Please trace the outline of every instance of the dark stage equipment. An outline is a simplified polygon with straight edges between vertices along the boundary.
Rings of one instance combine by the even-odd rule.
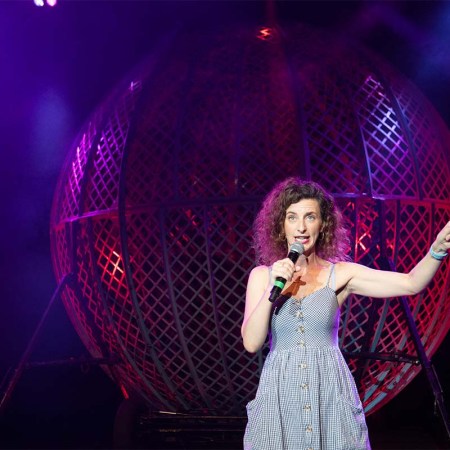
[[[294,174],[319,182],[336,196],[351,228],[354,259],[369,266],[408,271],[428,251],[434,235],[450,217],[450,133],[438,114],[417,88],[381,59],[349,43],[299,25],[261,30],[253,26],[172,34],[103,102],[83,127],[66,160],[55,196],[51,220],[52,258],[58,281],[73,273],[62,294],[66,311],[93,358],[119,358],[119,363],[104,369],[125,391],[143,397],[151,409],[201,415],[243,415],[245,405],[255,393],[264,354],[251,355],[244,352],[240,335],[247,275],[255,262],[251,246],[251,224],[263,196],[276,182]],[[448,331],[450,315],[450,273],[447,260],[426,292],[407,299],[410,323],[415,324],[425,351],[417,355],[401,299],[350,298],[342,310],[340,346],[347,355],[367,413],[377,410],[404,388],[420,370],[420,361],[431,357]]]

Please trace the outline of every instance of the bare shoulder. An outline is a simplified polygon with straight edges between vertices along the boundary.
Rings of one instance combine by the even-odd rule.
[[[269,267],[264,265],[260,265],[253,268],[250,273],[249,278],[249,283],[253,283],[258,284],[263,283],[267,284],[269,277],[269,272],[270,268]]]
[[[247,285],[246,300],[246,307],[245,318],[253,310],[263,294],[267,287],[269,280],[269,267],[265,266],[257,266],[251,270],[248,281]]]

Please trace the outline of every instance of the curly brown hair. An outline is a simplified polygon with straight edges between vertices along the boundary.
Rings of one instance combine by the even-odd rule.
[[[322,258],[334,262],[348,259],[347,254],[350,244],[347,230],[344,225],[342,215],[335,203],[334,198],[317,183],[300,179],[296,177],[291,177],[276,185],[266,197],[254,222],[254,246],[257,262],[261,264],[270,265],[277,260],[286,257],[286,237],[284,233],[284,223],[287,209],[291,204],[296,203],[303,199],[314,199],[318,201],[323,223],[322,231],[316,245],[317,254]]]

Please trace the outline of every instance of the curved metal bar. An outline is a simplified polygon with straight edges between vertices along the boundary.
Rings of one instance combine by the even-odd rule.
[[[373,190],[373,184],[371,175],[370,164],[366,142],[363,135],[361,123],[359,115],[354,101],[349,101],[348,104],[351,109],[353,117],[357,126],[358,136],[358,140],[361,151],[360,156],[362,163],[361,165],[364,167],[364,174],[366,177],[366,183],[367,195],[372,196]],[[347,86],[346,82],[341,82],[343,88],[347,94],[347,98],[352,99],[351,93]],[[338,78],[342,81],[342,76]],[[361,194],[365,194],[362,191]]]
[[[170,296],[174,318],[174,322],[177,330],[181,346],[192,377],[196,385],[198,390],[209,409],[213,410],[211,401],[194,366],[187,344],[182,327],[179,313],[172,281],[170,264],[165,235],[164,216],[164,210],[161,208],[159,215],[160,229],[161,247],[163,250],[163,258],[165,266],[165,272],[167,276],[167,284]]]
[[[229,392],[230,395],[233,400],[233,407],[237,412],[239,405],[235,391],[232,385],[230,373],[226,360],[226,353],[222,336],[222,328],[220,325],[218,308],[218,304],[215,288],[214,276],[211,261],[211,241],[207,230],[209,225],[206,207],[203,212],[204,216],[203,224],[206,241],[207,263],[212,301],[215,327],[221,355],[221,361]]]
[[[135,312],[140,332],[144,340],[150,351],[150,356],[161,377],[164,381],[168,389],[172,392],[183,407],[187,409],[187,405],[177,391],[171,380],[158,357],[144,320],[137,295],[133,277],[128,246],[126,196],[126,186],[127,164],[131,143],[136,132],[138,121],[132,119],[142,114],[143,107],[147,104],[148,98],[152,93],[151,87],[151,83],[146,83],[147,89],[142,91],[130,119],[131,127],[129,128],[126,143],[123,150],[118,187],[118,211],[120,231],[120,239],[124,269],[127,281],[128,290]],[[175,410],[174,406],[165,399],[164,405],[170,409]],[[148,386],[149,384],[144,377],[142,378]],[[153,393],[157,391],[152,388]],[[158,398],[163,398],[158,395]]]
[[[105,114],[101,114],[100,121],[97,127],[98,130],[93,139],[90,147],[86,152],[86,161],[79,185],[79,195],[77,199],[77,204],[78,210],[76,216],[69,219],[64,220],[66,232],[68,239],[68,257],[71,263],[71,269],[77,281],[73,286],[78,298],[83,298],[78,281],[78,269],[77,245],[80,238],[80,228],[81,230],[80,219],[83,214],[83,209],[85,205],[87,196],[87,187],[90,171],[93,166],[95,157],[95,152],[101,140],[101,130],[106,126],[108,119]],[[84,336],[87,343],[89,340],[84,331],[84,327],[79,320],[79,316],[68,310],[68,313],[74,323],[74,326],[78,332],[84,334],[79,336],[83,341]],[[110,96],[104,110],[114,105],[115,95],[119,94],[119,89],[115,89],[114,94]],[[91,121],[88,119],[82,129],[88,128],[87,124]],[[80,134],[76,141],[78,145],[82,134]],[[92,254],[83,257],[92,259]],[[95,326],[89,329],[97,331]],[[97,343],[101,343],[101,339],[97,339]]]
[[[103,311],[109,323],[111,330],[115,330],[115,339],[122,351],[128,364],[132,367],[141,378],[150,391],[163,405],[169,409],[174,407],[169,403],[154,389],[152,385],[147,382],[145,377],[141,370],[137,366],[125,345],[120,337],[120,335],[116,330],[116,325],[110,312],[108,302],[107,300],[108,294],[104,292],[102,284],[98,271],[97,265],[94,265],[94,258],[92,261],[93,275],[97,285],[99,296],[103,306]],[[91,219],[88,223],[88,229],[90,237],[88,241],[90,256],[95,254],[93,243],[92,223]],[[153,403],[145,394],[141,392],[150,405]]]
[[[407,142],[409,150],[413,160],[414,170],[416,177],[416,186],[419,199],[423,199],[424,197],[422,187],[422,179],[417,156],[417,151],[411,134],[410,129],[407,125],[407,120],[389,84],[384,76],[376,67],[372,67],[372,69],[376,74],[379,79],[383,82],[383,86],[396,114],[396,118],[399,122],[403,133]]]

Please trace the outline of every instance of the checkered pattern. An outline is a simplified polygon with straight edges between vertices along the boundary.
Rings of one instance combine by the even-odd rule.
[[[266,359],[255,399],[247,404],[248,423],[244,439],[244,450],[366,450],[370,448],[363,409],[353,378],[338,347],[338,330],[340,313],[334,288],[334,266],[331,266],[328,284],[300,301],[294,298],[282,299],[285,303],[275,309],[272,320],[271,350]]]

